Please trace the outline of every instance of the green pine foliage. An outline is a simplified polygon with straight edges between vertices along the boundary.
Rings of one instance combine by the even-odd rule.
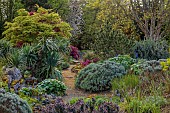
[[[32,113],[32,110],[26,101],[22,100],[18,95],[10,93],[0,93],[0,112],[3,113]]]
[[[121,54],[122,54],[122,55],[131,53],[131,52],[130,48],[133,43],[133,41],[129,39],[128,38],[127,36],[122,33],[123,32],[113,30],[111,23],[107,22],[109,23],[103,24],[105,25],[101,27],[101,29],[96,32],[94,44],[93,43],[92,48],[95,52],[96,53],[101,56],[101,57],[105,59],[108,58]]]
[[[85,90],[94,92],[108,90],[111,88],[111,80],[116,77],[120,77],[124,75],[126,72],[124,66],[121,65],[111,61],[104,61],[106,62],[95,64],[93,63],[89,65],[83,69],[81,70],[76,79],[76,84],[75,82],[76,87],[81,88]]]
[[[168,51],[169,47],[166,41],[162,41],[158,40],[159,41],[149,40],[143,40],[145,41],[140,41],[135,43],[134,47],[132,47],[134,55],[134,57],[143,59],[152,60],[166,59],[166,58],[170,57],[170,55]]]

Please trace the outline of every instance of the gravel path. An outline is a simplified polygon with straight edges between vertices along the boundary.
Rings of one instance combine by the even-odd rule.
[[[71,66],[67,69],[62,71],[62,74],[64,78],[64,82],[68,89],[67,88],[66,93],[67,95],[63,97],[63,100],[68,101],[74,97],[93,97],[97,95],[112,96],[112,92],[108,91],[99,93],[93,93],[82,91],[84,90],[75,89],[75,81],[76,73],[71,72],[71,69],[76,65],[69,65]]]

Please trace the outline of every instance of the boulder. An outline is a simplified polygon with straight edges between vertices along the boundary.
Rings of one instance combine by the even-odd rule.
[[[3,75],[5,76],[6,79],[7,77],[8,87],[10,91],[11,86],[12,82],[14,85],[14,90],[17,91],[17,90],[20,86],[19,80],[20,81],[22,77],[21,73],[19,69],[15,67],[9,68],[5,66],[2,68]],[[14,81],[15,83],[13,83]]]

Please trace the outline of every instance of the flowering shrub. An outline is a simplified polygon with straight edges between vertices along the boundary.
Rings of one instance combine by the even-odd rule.
[[[80,64],[84,67],[90,64],[91,63],[95,63],[99,61],[99,59],[97,58],[95,58],[91,60],[87,59]]]
[[[80,58],[80,56],[78,52],[79,52],[77,47],[71,46],[70,45],[71,53],[70,51],[70,56],[71,56],[76,59],[76,60]]]

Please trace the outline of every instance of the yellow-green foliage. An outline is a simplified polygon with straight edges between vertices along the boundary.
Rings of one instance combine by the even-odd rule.
[[[167,102],[167,101],[164,97],[160,96],[149,96],[141,99],[137,98],[131,98],[131,101],[130,102],[126,102],[126,101],[120,104],[120,107],[126,110],[127,112],[128,113],[161,113],[161,106],[165,105]]]
[[[112,88],[114,91],[119,90],[123,90],[128,91],[126,90],[132,89],[136,87],[137,87],[137,86],[139,83],[139,77],[135,75],[125,75],[125,76],[121,78],[117,78],[113,79],[112,84]]]
[[[50,10],[45,9],[37,6],[38,8],[37,12],[29,12],[24,9],[22,9],[18,10],[18,16],[14,18],[12,22],[6,22],[5,25],[6,31],[3,32],[4,38],[5,39],[9,40],[13,43],[20,41],[29,42],[27,43],[35,42],[39,40],[43,37],[47,37],[47,38],[51,37],[55,37],[59,36],[60,37],[69,38],[71,35],[70,30],[71,32],[71,28],[69,24],[61,20],[59,14],[55,13]]]
[[[169,70],[170,66],[170,58],[168,58],[166,62],[160,62],[161,65],[163,69],[163,71],[165,71]]]
[[[0,88],[4,88],[7,87],[7,83],[5,82],[0,81]],[[1,81],[1,77],[0,79]]]

